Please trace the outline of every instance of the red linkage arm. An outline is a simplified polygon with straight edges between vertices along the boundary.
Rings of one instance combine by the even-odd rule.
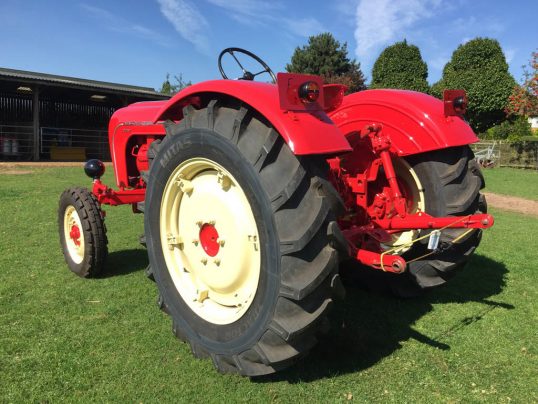
[[[97,198],[99,203],[114,206],[126,204],[133,204],[144,201],[145,197],[145,188],[132,189],[128,190],[114,190],[105,185],[99,179],[95,179],[93,185],[93,193]]]

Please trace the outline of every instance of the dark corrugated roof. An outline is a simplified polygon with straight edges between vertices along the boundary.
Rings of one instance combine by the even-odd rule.
[[[169,97],[156,91],[152,88],[106,82],[63,76],[34,72],[5,68],[0,68],[0,78],[16,79],[28,82],[52,85],[54,84],[83,89],[90,89],[135,95],[146,96],[150,96],[154,98],[164,99]]]

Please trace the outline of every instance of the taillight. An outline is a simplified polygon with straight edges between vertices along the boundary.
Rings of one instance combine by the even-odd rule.
[[[277,82],[280,104],[281,109],[289,111],[322,111],[324,108],[325,96],[323,84],[321,77],[312,75],[293,73],[277,73]]]
[[[455,110],[457,111],[461,111],[465,112],[467,104],[465,98],[462,96],[461,96],[453,99],[452,102],[453,105]]]
[[[320,94],[320,90],[319,85],[313,81],[309,81],[302,84],[299,89],[298,95],[302,102],[307,103],[312,103],[318,100]]]
[[[468,103],[466,94],[465,90],[445,90],[443,94],[444,110],[445,116],[462,116],[465,114]]]

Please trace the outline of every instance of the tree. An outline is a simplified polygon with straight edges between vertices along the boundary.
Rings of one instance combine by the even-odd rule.
[[[522,84],[514,87],[508,101],[505,111],[508,116],[521,116],[526,118],[531,117],[538,116],[538,52],[533,52],[532,57],[528,65],[531,70],[529,71],[527,67],[523,65],[524,75],[524,79]]]
[[[516,116],[506,120],[501,123],[490,128],[481,135],[481,139],[503,140],[507,140],[512,143],[517,143],[526,137],[532,136],[531,126],[526,117],[520,116]]]
[[[475,131],[482,132],[505,119],[504,109],[516,81],[509,72],[505,56],[497,40],[486,38],[476,38],[466,43],[461,45],[453,52],[451,60],[445,65],[441,80],[432,86],[432,93],[442,99],[443,89],[463,89],[467,92],[469,103],[466,116]]]
[[[408,44],[405,40],[384,49],[374,64],[372,74],[372,80],[370,88],[386,88],[405,89],[423,92],[429,92],[430,88],[427,81],[428,73],[428,69],[427,65],[423,60],[418,46]]]
[[[162,94],[173,95],[193,84],[189,81],[184,81],[181,72],[178,76],[174,75],[175,84],[172,84],[170,80],[170,75],[168,72],[165,80],[162,84],[160,91]]]
[[[291,63],[286,65],[286,71],[291,72],[309,74],[321,75],[327,83],[333,83],[344,84],[349,87],[348,92],[354,92],[366,89],[364,76],[360,68],[360,64],[355,61],[348,58],[347,43],[342,44],[334,38],[331,33],[323,33],[315,36],[311,36],[308,40],[308,44],[301,48],[297,47],[294,52],[291,59]]]

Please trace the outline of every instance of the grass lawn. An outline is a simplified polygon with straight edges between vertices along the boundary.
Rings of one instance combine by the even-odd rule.
[[[59,248],[56,219],[57,200],[63,188],[76,184],[90,184],[80,168],[34,169],[32,174],[0,176],[0,402],[112,401],[133,402],[344,402],[350,400],[361,402],[538,402],[538,396],[538,219],[495,211],[496,226],[485,233],[482,243],[468,267],[446,287],[417,300],[400,300],[349,288],[346,299],[335,307],[334,330],[301,363],[277,375],[257,380],[218,374],[209,360],[194,360],[187,346],[172,336],[170,319],[156,308],[156,286],[146,279],[143,270],[147,263],[145,251],[138,245],[138,236],[143,232],[142,217],[133,215],[129,207],[107,208],[107,222],[110,252],[107,272],[104,277],[93,280],[79,279],[68,271]],[[497,170],[486,171],[488,190],[499,193]],[[113,182],[108,173],[104,181]]]
[[[538,170],[529,170],[509,168],[502,168],[482,169],[486,182],[486,191],[505,195],[509,195],[534,200],[538,200]]]

